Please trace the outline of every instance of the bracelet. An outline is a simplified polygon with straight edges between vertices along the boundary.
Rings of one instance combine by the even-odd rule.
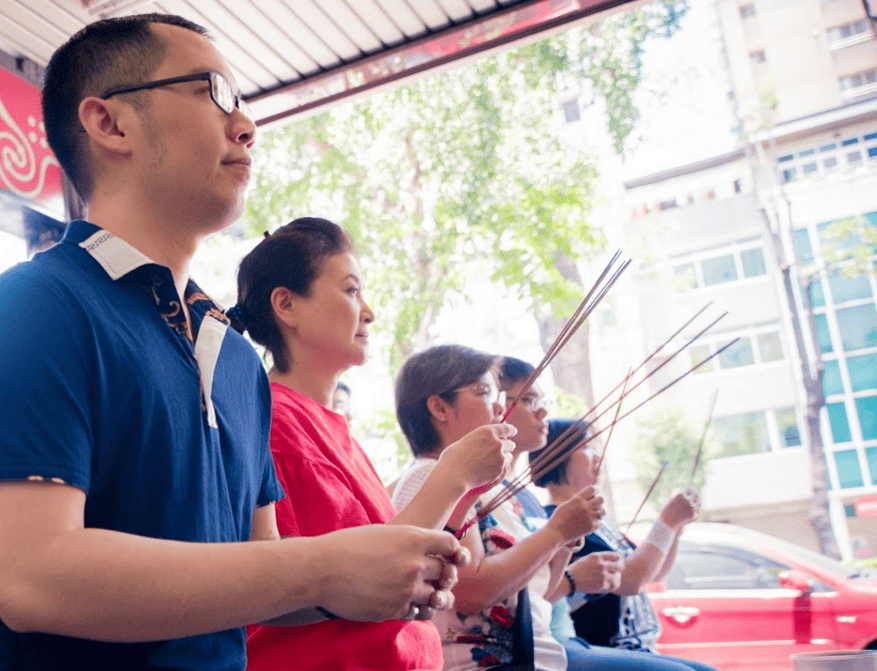
[[[321,614],[326,618],[330,620],[337,619],[341,619],[329,611],[319,606],[313,607]]]
[[[450,526],[446,525],[443,530],[449,533],[459,540],[462,540],[467,535],[469,530],[468,527],[458,538],[457,536],[458,530],[453,530]]]
[[[658,518],[653,525],[647,537],[643,542],[645,544],[652,544],[663,556],[667,555],[672,545],[676,538],[676,533],[665,523]]]
[[[564,569],[564,575],[570,584],[570,590],[567,596],[571,596],[577,592],[577,587],[575,581],[569,570]]]

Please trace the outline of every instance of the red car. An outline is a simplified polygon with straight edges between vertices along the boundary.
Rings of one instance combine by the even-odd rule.
[[[795,653],[836,650],[877,649],[877,570],[858,571],[815,552],[762,533],[729,524],[697,523],[689,525],[682,537],[673,570],[661,582],[649,585],[649,595],[664,629],[657,646],[663,653],[705,662],[723,671],[780,671],[793,669],[789,656]]]

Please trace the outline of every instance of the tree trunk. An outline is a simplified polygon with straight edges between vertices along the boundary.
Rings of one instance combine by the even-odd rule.
[[[810,303],[810,282],[805,285],[807,308],[804,312],[807,319],[816,362],[812,373],[804,340],[804,332],[793,290],[791,266],[785,259],[782,242],[771,228],[767,212],[763,210],[768,238],[772,241],[778,265],[782,273],[784,295],[788,306],[800,370],[800,377],[805,394],[805,409],[813,496],[809,518],[823,554],[839,559],[841,555],[833,530],[829,511],[828,480],[820,423],[820,413],[825,401],[822,385],[822,374],[823,366],[818,342],[816,338],[812,307]],[[798,269],[801,264],[795,253]]]

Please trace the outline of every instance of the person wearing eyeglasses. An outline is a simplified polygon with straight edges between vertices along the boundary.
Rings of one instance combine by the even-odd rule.
[[[574,651],[570,654],[552,637],[550,627],[552,606],[546,596],[555,593],[570,555],[569,544],[597,527],[604,512],[598,492],[593,487],[570,498],[546,524],[535,524],[518,499],[511,498],[487,514],[485,507],[503,487],[497,486],[479,496],[472,513],[482,511],[486,514],[460,539],[473,555],[473,563],[460,569],[459,580],[454,590],[457,613],[438,613],[434,619],[442,637],[446,670],[460,671],[487,668],[514,670],[562,671],[588,668],[587,661]],[[401,476],[392,496],[396,506],[404,506],[446,450],[462,433],[501,418],[507,400],[497,385],[497,357],[456,345],[440,345],[411,356],[402,367],[396,381],[396,416],[416,460]],[[514,456],[522,454],[516,444]]]
[[[246,624],[281,617],[290,624],[325,618],[316,607],[350,619],[384,621],[416,610],[450,606],[456,566],[467,555],[448,532],[382,525],[338,531],[318,538],[279,540],[273,504],[283,496],[269,452],[270,392],[266,373],[253,347],[230,328],[220,309],[189,277],[189,262],[202,238],[233,223],[242,210],[256,131],[228,66],[202,27],[178,16],[151,14],[90,23],[54,53],[46,69],[43,110],[47,139],[63,169],[88,207],[88,221],[72,221],[61,243],[0,275],[0,404],[5,414],[0,440],[0,669],[135,669],[244,670]]]
[[[374,313],[364,298],[364,282],[348,235],[340,226],[322,218],[306,217],[292,221],[265,238],[241,262],[238,273],[238,307],[234,312],[254,340],[269,350],[274,364],[269,374],[273,404],[271,446],[275,467],[287,497],[276,505],[279,531],[282,536],[316,536],[338,529],[373,524],[408,524],[437,529],[463,522],[455,508],[471,489],[500,480],[510,465],[513,427],[501,425],[474,427],[444,452],[417,495],[397,512],[368,457],[350,433],[346,418],[331,409],[340,374],[366,362]],[[442,654],[438,633],[432,622],[390,620],[379,623],[358,623],[332,617],[321,622],[297,628],[264,626],[254,629],[248,639],[248,670],[255,671],[346,669],[378,669],[390,671],[442,669]],[[413,608],[407,619],[428,620],[433,612],[428,608]]]

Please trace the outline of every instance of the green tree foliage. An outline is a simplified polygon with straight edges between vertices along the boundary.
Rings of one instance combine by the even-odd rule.
[[[718,452],[720,448],[711,446],[708,430],[696,472],[692,474],[706,419],[698,421],[689,417],[680,406],[663,405],[638,419],[634,451],[637,469],[637,481],[643,492],[648,491],[660,470],[662,462],[669,462],[648,499],[652,507],[659,510],[672,494],[690,485],[701,492],[706,482],[706,471],[707,455]]]
[[[467,274],[477,264],[497,281],[560,315],[569,314],[579,298],[580,288],[558,271],[557,258],[579,256],[602,245],[602,236],[588,224],[597,172],[594,159],[564,142],[565,129],[557,112],[558,95],[582,91],[580,103],[600,105],[617,151],[638,119],[633,96],[640,81],[642,45],[647,36],[672,34],[687,5],[667,0],[609,17],[601,23],[576,27],[564,34],[412,81],[263,135],[257,144],[258,164],[245,215],[250,234],[260,234],[300,215],[321,215],[343,224],[354,240],[366,280],[367,295],[377,313],[377,328],[389,330],[394,346],[389,358],[394,369],[409,352],[429,341],[429,330],[449,291],[462,291]]]
[[[846,218],[830,223],[821,233],[824,257],[830,271],[839,273],[842,277],[853,278],[875,273],[875,251],[877,251],[877,225],[864,216]]]

